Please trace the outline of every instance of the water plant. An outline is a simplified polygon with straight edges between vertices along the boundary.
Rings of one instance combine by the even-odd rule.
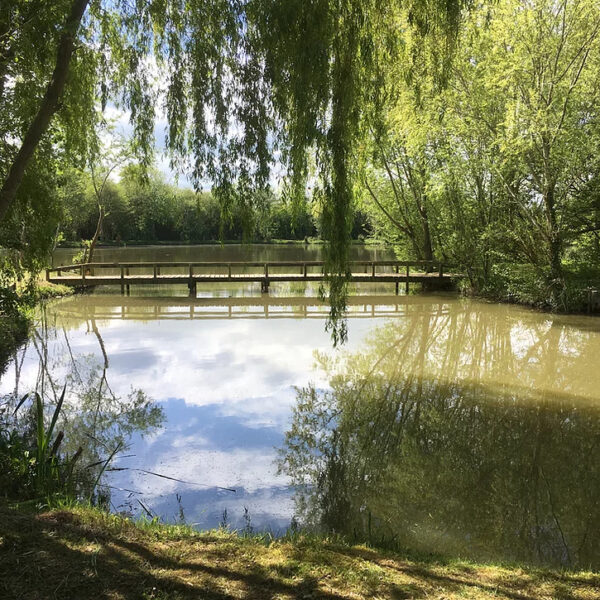
[[[66,394],[65,386],[52,413],[49,425],[46,426],[44,401],[41,395],[36,392],[23,396],[11,412],[6,404],[0,415],[0,488],[6,500],[33,503],[51,504],[58,499],[75,499],[77,493],[79,474],[75,472],[75,467],[83,451],[81,446],[71,455],[60,451],[64,438],[64,432],[60,430],[55,433],[56,428]],[[29,412],[18,419],[18,414],[29,398],[32,399]]]

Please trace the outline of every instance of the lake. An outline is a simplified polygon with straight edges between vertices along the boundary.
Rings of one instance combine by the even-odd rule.
[[[349,306],[348,344],[334,350],[324,324],[328,310],[316,298],[318,287],[307,284],[272,284],[269,296],[261,295],[259,284],[214,284],[198,287],[198,298],[188,298],[185,286],[132,287],[129,298],[110,288],[50,302],[40,311],[36,329],[26,346],[20,349],[0,380],[0,396],[17,398],[37,388],[51,405],[67,383],[64,427],[67,451],[83,446],[86,464],[102,461],[119,449],[103,479],[100,496],[117,512],[157,515],[170,522],[183,519],[202,529],[220,526],[283,533],[293,521],[310,528],[335,530],[359,541],[484,559],[519,560],[542,563],[600,567],[600,320],[594,317],[549,315],[510,305],[497,305],[441,293],[394,296],[394,284],[357,285]],[[234,261],[319,260],[321,247],[253,245],[98,249],[96,261]],[[353,260],[393,258],[389,250],[355,246]],[[53,264],[66,264],[72,251],[58,250]]]

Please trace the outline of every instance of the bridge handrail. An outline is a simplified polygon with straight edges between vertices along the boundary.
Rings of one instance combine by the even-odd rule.
[[[198,268],[229,267],[233,268],[250,267],[262,267],[266,265],[270,268],[285,267],[311,267],[326,266],[326,261],[219,261],[185,262],[181,261],[173,262],[157,261],[155,262],[129,262],[125,263],[119,262],[102,262],[83,263],[68,265],[61,265],[47,268],[49,272],[56,272],[78,270],[85,268],[107,268],[111,269],[130,268],[169,268],[188,267]],[[429,261],[371,260],[353,260],[348,263],[349,267],[356,266],[370,266],[381,267],[385,266],[400,267],[429,267],[435,270],[449,265],[440,261]]]

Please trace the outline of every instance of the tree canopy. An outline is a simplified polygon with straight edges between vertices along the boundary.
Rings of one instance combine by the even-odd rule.
[[[164,111],[168,123],[166,144],[174,165],[190,172],[197,188],[209,183],[225,207],[235,196],[243,202],[249,190],[265,188],[274,159],[288,166],[294,198],[303,197],[308,175],[316,177],[323,215],[323,232],[329,243],[327,252],[332,322],[340,324],[333,338],[343,338],[348,242],[354,196],[357,145],[369,122],[376,121],[387,89],[385,64],[431,55],[441,74],[460,18],[461,0],[416,0],[381,2],[374,0],[292,0],[284,3],[273,0],[64,0],[51,3],[35,0],[4,1],[0,16],[0,142],[3,148],[1,162],[0,218],[6,228],[9,221],[22,223],[34,199],[23,191],[27,178],[53,161],[81,164],[98,149],[98,126],[102,124],[101,110],[111,101],[130,111],[135,148],[144,164],[151,163],[155,117]],[[416,31],[425,42],[406,46],[403,32]]]
[[[469,290],[498,297],[510,297],[558,309],[581,308],[600,252],[597,161],[600,132],[597,110],[600,87],[600,7],[597,0],[508,0],[474,5],[460,1],[412,0],[387,2],[348,0],[150,0],[63,0],[50,4],[36,0],[10,0],[0,10],[0,221],[0,245],[19,250],[30,269],[41,267],[61,220],[70,171],[97,163],[107,131],[106,107],[124,109],[131,117],[133,158],[146,173],[151,170],[156,122],[166,122],[165,143],[174,170],[187,174],[198,191],[210,188],[224,223],[240,218],[251,225],[264,205],[274,164],[288,175],[284,193],[295,219],[306,214],[305,201],[309,188],[321,236],[327,241],[326,270],[334,341],[344,340],[348,248],[354,213],[359,206],[375,221],[375,236],[395,245],[401,257],[451,262],[466,275]]]
[[[375,220],[378,235],[397,245],[401,254],[412,258],[435,257],[461,266],[473,291],[499,297],[508,297],[561,310],[581,308],[585,302],[585,287],[598,282],[599,235],[598,172],[600,68],[600,5],[596,0],[530,1],[505,0],[473,8],[463,22],[444,90],[438,91],[426,75],[417,86],[400,83],[395,97],[388,103],[381,135],[375,136],[368,148],[368,167],[364,183],[365,202]]]

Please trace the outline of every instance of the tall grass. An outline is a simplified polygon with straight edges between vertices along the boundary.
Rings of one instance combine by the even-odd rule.
[[[53,411],[48,428],[46,424],[43,398],[37,392],[23,397],[18,403],[11,415],[0,420],[0,492],[7,500],[23,502],[44,502],[49,503],[57,499],[74,499],[77,493],[77,482],[75,466],[82,453],[81,446],[72,456],[59,452],[64,438],[64,431],[55,432],[60,413],[64,402],[66,390],[66,385]],[[29,422],[27,418],[18,422],[15,418],[29,397],[33,397]]]

